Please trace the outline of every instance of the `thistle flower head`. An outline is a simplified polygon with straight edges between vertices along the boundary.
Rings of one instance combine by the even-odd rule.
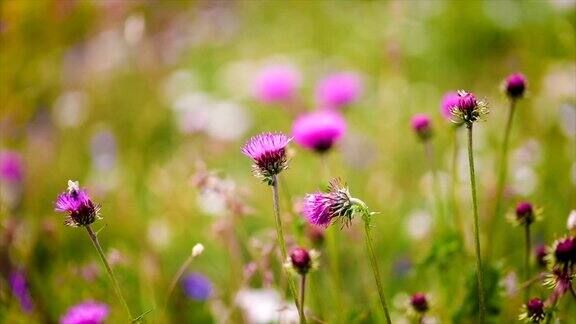
[[[329,192],[318,192],[306,195],[302,212],[305,218],[312,224],[320,226],[325,228],[330,225],[333,219],[342,219],[345,224],[349,224],[353,217],[354,213],[352,198],[347,187],[342,185],[338,179],[334,179],[330,181]]]
[[[83,189],[80,188],[78,182],[68,180],[68,187],[67,191],[59,195],[55,204],[55,211],[57,212],[66,213],[68,216],[65,221],[66,225],[74,227],[87,226],[95,222],[96,220],[101,218],[99,214],[100,209],[99,205],[93,203],[87,192]]]
[[[441,104],[441,113],[444,118],[449,121],[453,120],[452,119],[452,110],[458,105],[459,99],[460,98],[457,92],[449,92],[445,93],[442,99]]]
[[[515,211],[516,216],[516,220],[520,223],[526,225],[530,225],[534,220],[535,216],[534,209],[531,203],[525,201],[517,204]]]
[[[104,322],[108,316],[109,312],[109,307],[105,304],[92,301],[88,301],[76,305],[69,308],[65,315],[60,318],[60,324],[100,324]]]
[[[193,300],[200,301],[207,300],[212,294],[212,285],[209,279],[203,275],[199,273],[189,273],[183,278],[181,283],[183,290],[187,297]]]
[[[299,72],[293,67],[286,65],[277,65],[267,67],[261,70],[254,83],[254,94],[257,99],[265,103],[271,103],[288,101],[294,97],[301,83],[301,78]]]
[[[576,264],[576,237],[567,237],[562,239],[558,240],[553,244],[552,251],[551,255],[553,256],[554,264],[567,266],[569,267]]]
[[[320,105],[325,108],[342,108],[357,100],[357,98],[362,94],[362,82],[360,78],[357,74],[349,72],[342,73],[338,73],[330,75],[320,81],[316,89],[316,96]]]
[[[422,313],[426,312],[429,308],[428,300],[426,295],[423,293],[414,293],[410,298],[410,303],[414,311],[418,313]]]
[[[412,129],[413,129],[421,140],[425,140],[429,139],[432,135],[431,120],[429,116],[425,114],[417,114],[413,115],[410,121]]]
[[[304,248],[300,247],[296,247],[291,250],[289,254],[287,262],[285,263],[285,267],[286,267],[301,275],[305,275],[311,270],[315,270],[318,266],[318,262],[319,254],[314,250],[308,250]]]
[[[541,323],[545,318],[545,309],[544,302],[538,298],[534,298],[530,300],[522,307],[523,309],[522,313],[519,316],[519,320],[523,321],[526,323]]]
[[[465,123],[469,125],[474,122],[485,119],[485,117],[488,113],[487,106],[485,102],[477,98],[473,93],[469,93],[465,91],[461,90],[458,93],[458,102],[455,107],[452,108],[452,121],[456,123]]]
[[[241,150],[241,152],[252,159],[254,163],[253,168],[255,175],[261,178],[269,184],[273,183],[273,176],[278,174],[283,170],[287,168],[288,163],[286,147],[292,139],[281,133],[270,133],[266,132],[255,136],[248,140]]]
[[[327,152],[334,144],[340,140],[346,131],[347,127],[345,119],[339,113],[326,110],[320,110],[320,111],[309,113],[301,116],[295,120],[292,128],[292,132],[295,142],[303,147],[314,150],[319,153]]]
[[[517,99],[523,97],[527,86],[527,81],[524,75],[520,73],[516,73],[509,75],[506,79],[504,83],[504,88],[507,95],[512,99]]]

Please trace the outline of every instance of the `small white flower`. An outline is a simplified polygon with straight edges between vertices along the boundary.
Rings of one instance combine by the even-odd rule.
[[[576,235],[576,210],[572,210],[569,215],[567,221],[567,228],[569,232],[570,232],[574,235]]]
[[[197,243],[192,249],[192,256],[195,257],[196,257],[203,253],[204,249],[204,247],[201,243]]]

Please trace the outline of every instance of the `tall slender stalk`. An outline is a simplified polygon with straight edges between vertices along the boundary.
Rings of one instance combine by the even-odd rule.
[[[516,99],[510,99],[510,107],[509,107],[507,120],[499,159],[499,170],[497,186],[496,191],[496,202],[495,213],[491,222],[491,226],[490,228],[492,234],[499,221],[502,210],[503,196],[507,173],[507,157],[508,153],[509,139],[513,122],[513,118],[515,110],[516,104]]]
[[[459,127],[454,127],[453,132],[453,145],[451,172],[451,192],[452,214],[455,221],[456,226],[460,227],[461,231],[463,228],[462,220],[459,215],[458,200],[457,196],[458,180],[458,160],[459,150],[458,131]]]
[[[379,269],[374,249],[374,245],[371,233],[370,223],[366,218],[364,221],[365,239],[366,245],[370,259],[372,270],[377,287],[381,306],[386,318],[386,322],[389,324],[392,324],[385,298],[381,281]]]
[[[479,313],[480,323],[485,323],[485,315],[486,311],[483,281],[483,272],[481,256],[479,226],[479,221],[477,197],[474,165],[473,150],[473,126],[472,121],[466,124],[468,131],[468,155],[470,174],[470,178],[472,198],[473,203],[474,225],[475,249],[477,267],[477,271],[479,306]]]
[[[122,294],[120,287],[114,274],[107,260],[100,244],[98,240],[97,236],[90,225],[85,226],[85,227],[90,238],[99,255],[101,260],[104,265],[111,280],[116,294],[122,305],[127,313],[129,317],[129,321],[132,322],[133,318],[132,314],[128,305]]]
[[[281,261],[281,266],[287,259],[287,252],[283,230],[280,214],[279,202],[278,183],[278,176],[273,174],[273,180],[272,184],[273,190],[273,202],[275,218],[275,222],[277,235],[278,244],[280,247],[282,260]],[[291,279],[284,268],[283,266],[282,268],[287,278],[287,279],[291,293],[294,298],[294,301],[299,313],[300,323],[306,323],[305,315],[303,311],[304,310],[299,307],[299,303],[294,282]]]
[[[299,312],[300,314],[304,314],[305,297],[306,279],[306,274],[302,274],[301,276],[300,287],[300,291],[299,308]]]
[[[189,256],[181,266],[173,278],[171,282],[165,298],[165,310],[168,306],[169,300],[174,291],[176,286],[180,280],[186,270],[190,265],[193,259],[194,259],[194,255],[190,254]]]
[[[530,263],[531,245],[530,226],[527,222],[524,226],[525,228],[525,247],[524,270],[524,278],[527,283],[530,279]],[[527,286],[524,292],[524,302],[528,302],[530,294],[530,285],[527,285]]]

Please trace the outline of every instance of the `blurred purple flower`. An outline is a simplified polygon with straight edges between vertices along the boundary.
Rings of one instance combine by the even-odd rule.
[[[198,301],[203,301],[208,299],[212,294],[212,285],[209,279],[203,275],[198,273],[190,273],[182,279],[182,287],[185,293],[190,299]]]
[[[295,142],[303,147],[314,150],[320,153],[328,151],[336,142],[340,140],[346,131],[347,127],[345,119],[340,114],[326,110],[323,110],[302,115],[293,122],[292,132]]]
[[[520,225],[530,225],[535,219],[535,215],[533,205],[529,202],[525,201],[523,202],[519,202],[516,207],[515,211],[516,215],[516,219]]]
[[[505,81],[505,90],[507,95],[511,98],[515,99],[520,98],[524,95],[527,84],[527,81],[523,74],[519,73],[514,73],[507,77]]]
[[[423,313],[427,311],[429,308],[428,300],[426,294],[422,293],[414,293],[410,298],[410,303],[414,310],[419,313]]]
[[[100,218],[99,213],[100,207],[92,202],[88,194],[85,190],[79,188],[78,183],[73,181],[68,181],[68,191],[59,195],[55,204],[55,211],[69,214],[65,221],[66,225],[74,227],[86,226],[92,224],[95,220]]]
[[[459,100],[459,96],[457,92],[446,92],[442,99],[441,106],[441,111],[442,115],[446,120],[451,121],[452,119],[452,111],[458,104]]]
[[[21,308],[24,313],[31,313],[34,307],[33,302],[30,295],[27,281],[24,272],[20,270],[15,270],[10,274],[9,281],[9,285],[14,295],[18,300],[20,304]]]
[[[16,183],[22,181],[23,177],[23,163],[20,154],[14,151],[2,151],[0,154],[0,179],[10,182]]]
[[[108,316],[109,312],[109,307],[105,304],[92,301],[87,301],[73,306],[68,309],[66,313],[60,319],[60,324],[99,324],[103,323]]]
[[[257,176],[263,178],[272,185],[271,178],[279,173],[287,167],[287,158],[286,147],[292,139],[281,133],[273,133],[265,132],[252,137],[246,143],[241,150],[242,153],[251,158],[254,162],[253,170]]]
[[[265,103],[270,103],[286,101],[290,100],[295,96],[296,92],[300,85],[300,74],[295,68],[285,65],[276,65],[267,67],[261,70],[254,83],[254,93],[257,99]]]
[[[430,138],[432,134],[431,124],[431,120],[429,116],[425,114],[416,114],[412,116],[410,121],[412,129],[416,132],[420,139],[425,140]]]
[[[350,72],[343,72],[330,75],[321,80],[316,87],[316,97],[320,106],[327,108],[341,108],[350,104],[358,99],[362,92],[362,82],[358,74]]]
[[[91,139],[91,155],[93,164],[96,169],[100,171],[108,171],[114,168],[116,160],[116,140],[114,135],[111,131],[107,130],[102,130],[93,135]]]

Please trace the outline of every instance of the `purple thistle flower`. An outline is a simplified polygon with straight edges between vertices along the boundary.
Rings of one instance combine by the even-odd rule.
[[[325,110],[321,110],[303,115],[296,119],[292,128],[292,132],[295,142],[303,147],[315,150],[317,152],[322,153],[328,151],[339,140],[340,140],[346,131],[347,127],[345,119],[338,113]]]
[[[556,263],[564,265],[569,266],[576,264],[576,238],[572,237],[567,237],[556,242],[553,252]]]
[[[272,178],[286,168],[288,163],[287,156],[286,147],[292,139],[281,133],[271,133],[267,132],[254,136],[248,140],[241,150],[242,153],[251,158],[254,162],[253,169],[255,174],[259,177],[263,178],[267,183],[272,184]]]
[[[460,98],[457,92],[448,92],[443,96],[441,104],[441,113],[444,118],[450,121],[452,118],[452,110],[457,106],[459,102],[459,98]]]
[[[304,275],[311,269],[312,265],[312,258],[310,254],[306,249],[299,247],[292,249],[289,254],[289,262],[292,268],[297,272],[302,275]]]
[[[514,73],[507,77],[504,85],[506,93],[510,98],[515,99],[523,97],[525,90],[527,86],[527,81],[523,74],[519,73]]]
[[[427,311],[429,308],[427,296],[423,293],[416,293],[412,295],[410,299],[410,303],[414,310],[419,313],[423,313]]]
[[[527,323],[538,323],[542,322],[545,318],[545,310],[544,303],[541,299],[537,298],[533,298],[526,303],[523,307],[524,311],[519,317],[519,319]]]
[[[257,99],[265,103],[270,103],[287,101],[291,99],[295,96],[296,92],[300,85],[300,76],[297,70],[289,66],[278,65],[264,68],[257,77],[254,84],[254,93]]]
[[[2,151],[0,154],[0,179],[8,182],[17,183],[22,181],[23,177],[23,163],[20,154],[16,152],[12,151]]]
[[[87,301],[73,306],[67,310],[66,314],[62,316],[60,320],[60,324],[100,324],[104,322],[108,316],[109,312],[109,307],[105,304],[92,301]]]
[[[20,304],[21,308],[24,313],[31,313],[34,308],[33,302],[29,292],[28,284],[24,273],[20,270],[15,270],[10,274],[9,281],[9,285],[14,295],[18,300]]]
[[[352,207],[354,205],[348,189],[340,184],[339,180],[333,179],[330,183],[330,191],[325,193],[319,192],[307,194],[304,200],[303,215],[311,224],[320,226],[325,228],[329,226],[333,219],[342,216],[346,225],[350,222],[353,216],[354,211]]]
[[[458,91],[458,96],[459,96],[457,105],[451,110],[452,116],[452,121],[456,123],[463,123],[470,124],[479,120],[483,120],[484,116],[488,114],[488,110],[485,102],[477,98],[473,93],[469,93],[465,91]]]
[[[321,80],[316,87],[316,97],[320,106],[327,108],[341,108],[350,104],[358,99],[362,92],[362,82],[360,78],[357,74],[350,72],[343,72],[330,75]]]
[[[99,214],[100,207],[96,204],[94,204],[85,190],[79,188],[78,182],[68,181],[68,191],[59,195],[55,204],[55,211],[69,214],[65,221],[66,225],[74,227],[87,226],[93,223],[97,219],[101,218]]]
[[[535,214],[534,209],[531,203],[527,202],[521,202],[519,203],[518,203],[515,210],[516,212],[516,220],[522,225],[529,225],[534,222],[535,218]]]
[[[212,294],[212,285],[209,279],[203,275],[198,273],[190,273],[183,278],[181,282],[184,292],[190,299],[198,301],[203,301],[208,299]]]
[[[432,135],[431,120],[429,116],[425,114],[416,114],[412,116],[410,121],[412,129],[414,130],[421,140],[425,140],[429,139]]]

